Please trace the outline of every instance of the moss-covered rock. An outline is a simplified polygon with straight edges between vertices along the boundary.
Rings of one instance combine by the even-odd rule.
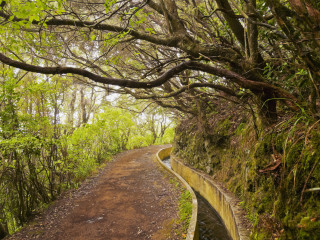
[[[206,172],[222,182],[242,200],[241,205],[247,210],[248,216],[254,227],[251,239],[319,239],[320,233],[320,162],[320,126],[301,121],[293,118],[258,133],[258,135],[252,122],[243,118],[238,121],[233,119],[221,117],[213,120],[209,118],[208,122],[214,122],[214,125],[207,124],[212,127],[205,131],[197,129],[196,120],[188,120],[188,124],[181,123],[177,130],[174,146],[174,152],[189,164]],[[212,114],[211,118],[216,117]]]

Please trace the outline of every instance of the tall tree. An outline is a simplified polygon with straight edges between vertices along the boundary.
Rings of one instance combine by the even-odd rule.
[[[277,118],[279,101],[287,108],[298,111],[297,105],[307,107],[317,118],[320,73],[319,4],[311,0],[290,0],[288,5],[285,0],[249,0],[245,1],[233,0],[162,0],[76,1],[66,0],[48,1],[2,0],[0,14],[2,20],[1,33],[0,61],[7,65],[27,71],[50,75],[65,74],[76,78],[80,76],[111,91],[128,93],[138,98],[149,98],[164,106],[174,108],[187,113],[196,115],[199,111],[195,100],[213,104],[217,97],[226,97],[234,101],[242,102],[252,101],[263,125],[272,124]]]

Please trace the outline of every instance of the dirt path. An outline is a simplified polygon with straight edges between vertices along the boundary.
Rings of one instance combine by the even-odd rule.
[[[129,151],[119,154],[113,162],[107,164],[107,167],[94,177],[82,185],[79,189],[68,192],[31,223],[21,231],[12,236],[9,240],[28,239],[55,240],[70,240],[74,239],[81,240],[103,240],[123,239],[127,240],[136,239],[180,239],[173,234],[177,231],[174,219],[178,219],[178,205],[179,191],[169,183],[169,179],[154,160],[155,154],[162,146],[152,146],[146,148]]]

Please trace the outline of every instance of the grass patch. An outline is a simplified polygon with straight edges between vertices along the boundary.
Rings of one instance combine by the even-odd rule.
[[[190,193],[188,190],[184,190],[181,195],[179,202],[179,209],[180,221],[182,222],[183,230],[183,235],[186,235],[190,222],[190,221],[192,214],[192,198]]]

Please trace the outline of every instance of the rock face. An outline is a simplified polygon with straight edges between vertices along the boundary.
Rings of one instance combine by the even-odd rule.
[[[317,188],[320,181],[320,164],[318,164],[320,157],[320,126],[315,125],[311,130],[307,131],[305,123],[296,124],[297,119],[288,119],[267,129],[260,129],[257,133],[257,129],[249,117],[234,116],[223,118],[216,114],[206,118],[207,122],[205,128],[199,128],[198,119],[189,119],[180,123],[176,130],[176,135],[174,145],[174,153],[186,161],[190,165],[212,175],[214,179],[221,181],[225,186],[242,200],[241,205],[247,212],[254,227],[253,233],[259,239],[267,239],[281,237],[281,239],[316,239],[320,234],[320,208],[319,191],[312,191]]]

